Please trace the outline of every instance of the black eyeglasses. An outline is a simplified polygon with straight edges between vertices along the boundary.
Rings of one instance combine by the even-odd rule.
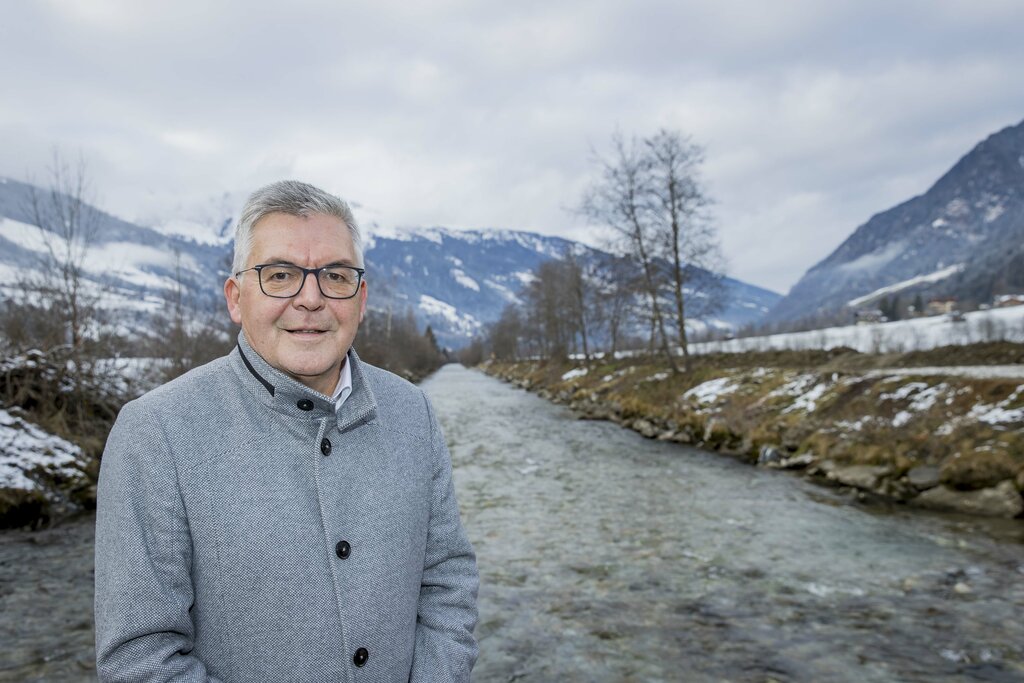
[[[261,264],[235,273],[236,277],[250,270],[257,271],[261,290],[265,295],[275,298],[291,298],[297,296],[304,285],[306,277],[311,274],[315,276],[320,292],[324,297],[332,299],[348,299],[354,297],[358,292],[365,269],[350,266],[332,265],[310,269],[288,264]]]

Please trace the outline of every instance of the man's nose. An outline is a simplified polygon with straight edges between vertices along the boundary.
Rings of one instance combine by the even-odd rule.
[[[313,273],[306,273],[301,287],[297,295],[293,299],[294,306],[301,306],[310,309],[317,309],[323,306],[324,302],[324,298],[321,293],[317,279],[317,275]]]

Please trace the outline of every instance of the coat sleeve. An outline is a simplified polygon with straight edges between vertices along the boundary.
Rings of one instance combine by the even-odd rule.
[[[193,597],[191,574],[191,540],[174,462],[159,420],[134,401],[123,408],[109,436],[101,463],[97,497],[95,560],[95,605],[97,670],[99,681],[143,681],[212,682],[203,663],[193,656],[194,628],[190,613]]]
[[[462,526],[453,485],[451,459],[441,431],[428,401],[427,406],[430,421],[432,452],[434,458],[430,523],[418,604],[415,647],[410,681],[414,683],[468,681],[478,653],[478,646],[473,634],[477,619],[476,601],[479,581],[475,555]]]

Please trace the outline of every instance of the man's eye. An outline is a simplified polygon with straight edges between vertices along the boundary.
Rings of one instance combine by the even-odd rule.
[[[279,268],[266,268],[262,273],[264,282],[273,283],[284,283],[292,281],[298,277],[296,273],[291,269],[277,267]]]
[[[325,271],[324,274],[327,280],[333,283],[349,283],[353,281],[354,277],[353,275],[346,271]]]

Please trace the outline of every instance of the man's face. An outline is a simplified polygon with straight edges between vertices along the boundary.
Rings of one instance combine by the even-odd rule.
[[[308,275],[300,292],[291,299],[272,298],[262,293],[257,272],[249,271],[240,276],[228,278],[225,284],[225,295],[232,320],[241,326],[251,346],[266,362],[307,386],[328,396],[332,394],[338,382],[340,369],[365,312],[366,282],[362,283],[356,296],[345,300],[329,299],[322,296],[315,277]],[[308,268],[315,268],[332,264],[358,266],[355,250],[347,226],[337,217],[320,214],[302,217],[272,212],[259,220],[253,228],[253,245],[245,267],[269,263],[288,263]]]

